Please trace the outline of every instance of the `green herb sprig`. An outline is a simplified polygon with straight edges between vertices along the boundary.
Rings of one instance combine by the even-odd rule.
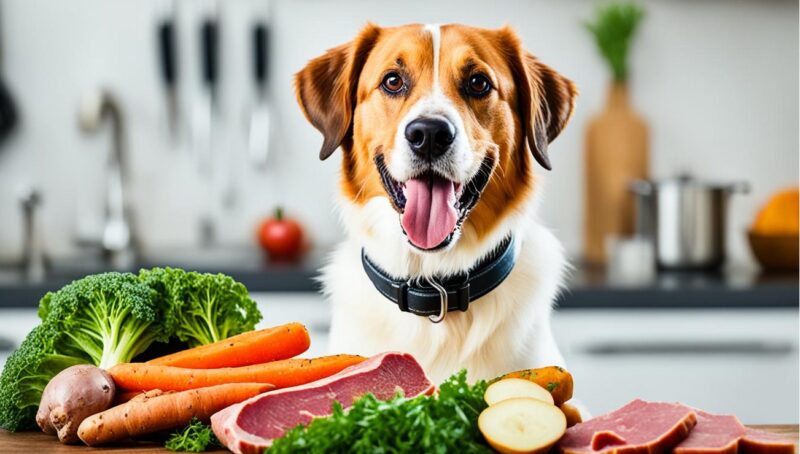
[[[625,3],[609,3],[597,9],[594,20],[584,24],[595,39],[599,51],[608,64],[612,72],[614,81],[623,82],[627,80],[629,73],[628,56],[632,38],[637,27],[644,16],[644,9],[636,3],[632,1]]]
[[[291,430],[282,438],[276,440],[266,452],[270,454],[347,452],[356,453],[450,453],[492,453],[477,426],[478,415],[488,406],[482,398],[488,384],[483,380],[471,386],[467,383],[466,372],[462,370],[448,379],[440,386],[438,396],[420,396],[408,399],[399,394],[389,401],[380,401],[372,395],[367,395],[357,400],[349,410],[345,411],[339,403],[335,403],[331,417],[315,419],[308,427],[298,426]]]
[[[223,447],[217,439],[210,426],[195,418],[193,418],[190,424],[182,430],[172,433],[166,442],[165,447],[171,451],[194,452],[203,452],[211,449]]]

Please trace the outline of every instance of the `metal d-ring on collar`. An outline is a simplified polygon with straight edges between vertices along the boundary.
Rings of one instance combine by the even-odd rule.
[[[429,285],[437,290],[439,294],[440,300],[440,311],[438,315],[431,315],[428,317],[431,322],[436,324],[444,321],[448,311],[448,294],[446,289],[434,278],[428,277],[425,278]]]

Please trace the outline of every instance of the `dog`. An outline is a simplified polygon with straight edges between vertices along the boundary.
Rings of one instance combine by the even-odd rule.
[[[322,270],[321,281],[332,308],[330,350],[370,355],[390,349],[412,353],[437,383],[464,367],[470,379],[489,379],[506,372],[545,365],[564,365],[564,360],[554,340],[550,324],[551,307],[561,285],[566,264],[563,249],[552,233],[534,220],[538,188],[536,163],[549,171],[548,144],[556,138],[572,116],[577,89],[574,84],[525,50],[512,28],[484,29],[461,25],[407,25],[387,28],[368,23],[353,40],[311,60],[295,77],[295,93],[306,119],[324,136],[319,158],[324,160],[341,148],[340,216],[348,234]],[[471,279],[487,275],[486,267],[478,266],[485,260],[507,270],[488,285]],[[418,297],[437,310],[415,313],[407,308]],[[470,284],[444,288],[454,275]]]

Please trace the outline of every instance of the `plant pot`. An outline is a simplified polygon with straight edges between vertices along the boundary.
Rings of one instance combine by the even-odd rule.
[[[634,200],[627,187],[632,180],[649,179],[648,129],[644,121],[630,106],[627,86],[623,83],[613,83],[609,90],[605,109],[591,120],[586,133],[584,164],[585,168],[584,227],[584,257],[589,263],[601,264],[606,262],[606,239],[611,236],[628,236],[634,233]]]

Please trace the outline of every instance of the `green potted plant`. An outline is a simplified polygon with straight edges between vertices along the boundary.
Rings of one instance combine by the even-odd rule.
[[[585,168],[584,255],[588,262],[595,263],[604,263],[606,259],[606,243],[608,237],[632,235],[634,226],[634,214],[633,199],[626,189],[631,180],[648,178],[648,130],[644,121],[631,107],[628,92],[628,81],[630,76],[629,53],[636,30],[644,16],[644,12],[637,2],[630,2],[607,3],[597,8],[593,19],[585,24],[612,76],[604,109],[592,118],[586,131]]]

